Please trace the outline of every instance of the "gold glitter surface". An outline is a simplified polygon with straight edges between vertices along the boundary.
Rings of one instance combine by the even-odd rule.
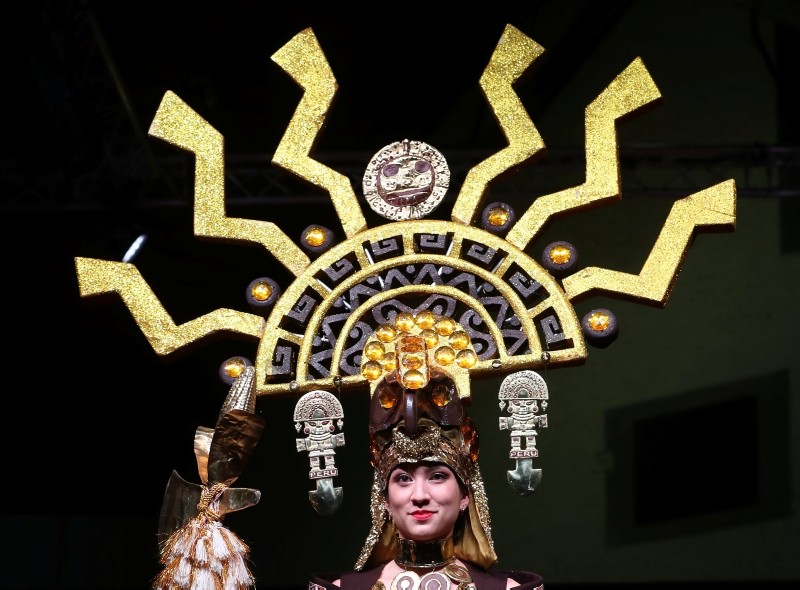
[[[513,26],[507,25],[499,42],[480,80],[480,85],[509,144],[506,148],[484,160],[469,171],[454,205],[451,217],[453,221],[468,224],[472,223],[489,183],[503,172],[528,160],[545,147],[542,139],[513,88],[513,84],[545,50]]]
[[[172,92],[167,92],[163,98],[148,134],[159,138],[177,147],[192,152],[195,156],[195,184],[194,231],[196,236],[208,238],[250,242],[261,244],[294,274],[299,275],[308,264],[309,259],[298,246],[273,223],[248,219],[230,218],[225,215],[223,138],[218,132]]]
[[[263,320],[260,316],[222,308],[180,325],[176,325],[137,270],[132,264],[77,257],[75,261],[81,297],[90,297],[112,292],[118,293],[129,309],[134,319],[157,354],[167,355],[185,346],[220,332],[245,335],[255,339],[260,338]]]
[[[598,205],[606,201],[619,199],[620,193],[619,164],[616,128],[616,121],[624,116],[630,115],[659,99],[660,94],[641,60],[637,58],[587,107],[585,116],[586,150],[586,180],[582,185],[539,197],[520,217],[507,234],[507,240],[523,250],[553,217],[571,210],[575,211]]]
[[[356,196],[348,177],[333,170],[309,157],[322,127],[338,86],[325,57],[312,30],[306,28],[272,56],[272,60],[291,76],[305,91],[303,96],[273,157],[273,163],[328,191],[346,236],[350,237],[366,227],[366,222]]]
[[[393,268],[427,264],[452,268],[456,272],[467,272],[492,285],[496,292],[507,300],[527,340],[529,351],[510,354],[495,319],[479,300],[458,288],[446,285],[418,283],[392,287],[373,294],[351,310],[338,332],[343,335],[350,334],[362,322],[370,322],[374,307],[395,298],[402,299],[410,296],[433,295],[451,297],[479,315],[494,342],[498,358],[480,360],[468,371],[464,371],[464,383],[458,391],[469,392],[469,377],[500,374],[494,361],[499,361],[502,372],[542,366],[541,353],[548,349],[533,319],[542,314],[557,316],[561,331],[571,346],[550,351],[550,367],[564,363],[577,364],[586,359],[586,346],[578,319],[557,281],[535,261],[499,237],[477,228],[444,221],[420,219],[383,225],[361,232],[358,237],[338,244],[312,262],[308,270],[285,290],[267,319],[255,362],[259,395],[288,393],[289,383],[276,381],[271,363],[282,340],[297,343],[296,371],[294,377],[296,392],[334,387],[333,378],[342,377],[340,387],[356,387],[363,383],[363,374],[349,375],[342,372],[341,361],[350,342],[347,337],[339,338],[334,345],[328,377],[312,379],[309,374],[310,361],[313,354],[313,335],[319,332],[327,315],[335,312],[334,303],[368,278],[389,272]],[[403,242],[404,252],[392,258],[358,267],[347,277],[334,286],[315,307],[302,333],[291,331],[281,320],[296,306],[308,289],[318,289],[317,274],[341,260],[354,258],[355,250],[363,250],[363,243],[379,243],[394,238],[401,230],[404,235],[454,235],[452,248],[445,254],[420,253],[415,250],[413,238]],[[505,260],[490,272],[463,258],[462,245],[464,241],[480,243],[493,250],[505,252]],[[513,264],[542,286],[543,299],[529,309],[510,282],[509,270]],[[389,334],[378,328],[376,336],[385,342]]]
[[[736,202],[736,188],[733,180],[729,180],[675,202],[663,227],[640,273],[636,275],[595,267],[585,268],[564,280],[564,288],[569,299],[573,301],[582,300],[595,291],[620,294],[663,307],[666,303],[695,233],[698,229],[708,227],[731,230],[735,228]]]
[[[511,228],[505,239],[472,225],[489,183],[508,170],[530,161],[544,149],[544,143],[512,86],[544,49],[508,24],[479,82],[509,145],[469,170],[451,213],[451,221],[415,219],[368,228],[349,179],[310,158],[338,85],[311,29],[303,30],[272,57],[305,91],[273,158],[273,163],[328,191],[347,238],[312,260],[273,223],[225,216],[223,137],[173,93],[167,91],[150,128],[150,134],[195,155],[194,232],[200,238],[261,244],[295,276],[266,317],[221,308],[177,327],[134,265],[87,258],[74,259],[82,297],[114,292],[120,296],[156,353],[163,356],[220,331],[257,339],[256,394],[295,394],[321,388],[361,386],[365,375],[343,373],[342,360],[360,321],[370,322],[374,308],[392,300],[448,297],[481,319],[496,353],[453,375],[458,390],[469,395],[471,378],[542,367],[542,352],[548,352],[550,366],[583,363],[588,351],[572,302],[598,292],[664,305],[695,232],[706,229],[723,230],[735,227],[735,183],[731,180],[677,201],[640,274],[628,274],[601,268],[586,268],[559,282],[524,250],[552,218],[620,198],[617,121],[656,102],[661,96],[640,59],[635,59],[586,109],[586,178],[584,184],[537,198]],[[517,317],[525,352],[510,353],[497,320],[474,293],[447,284],[420,282],[383,289],[359,300],[343,323],[330,352],[330,375],[317,379],[308,374],[315,334],[319,334],[336,301],[372,278],[426,265],[468,275],[489,286],[508,303],[508,313]],[[299,329],[284,321],[311,291],[321,299]],[[344,260],[354,263],[353,271],[333,285],[323,285],[317,278]],[[364,244],[397,243],[399,253],[376,261],[366,254]],[[432,253],[416,246],[429,236],[448,236],[447,252]],[[273,363],[289,346],[293,351],[291,384]],[[397,328],[387,325],[376,331],[376,340],[393,342]],[[554,325],[559,329],[560,345],[553,348],[542,333]],[[374,368],[381,373],[398,368],[392,352],[387,350],[386,362]],[[480,266],[474,252],[498,255],[491,266]],[[429,327],[430,318],[418,316],[415,331]],[[537,298],[521,295],[531,285],[537,285]]]

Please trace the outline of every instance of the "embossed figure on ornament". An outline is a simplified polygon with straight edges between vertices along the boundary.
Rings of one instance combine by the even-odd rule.
[[[548,392],[546,384],[542,377],[534,371],[521,371],[511,376],[502,383],[498,396],[500,400],[500,410],[507,409],[511,416],[504,416],[499,418],[499,426],[501,430],[510,430],[511,442],[510,458],[526,458],[539,456],[536,447],[537,428],[547,428],[547,414],[538,414],[539,410],[546,411],[547,407]],[[523,449],[522,443],[524,438],[525,444]]]
[[[383,147],[371,160],[364,175],[363,186],[365,197],[372,209],[385,218],[398,221],[423,218],[434,210],[441,202],[449,186],[450,172],[444,157],[437,149],[423,142],[405,139]]]
[[[313,479],[334,477],[339,473],[335,465],[335,448],[345,445],[344,433],[335,433],[337,426],[340,430],[343,425],[343,409],[338,399],[333,395],[325,391],[317,390],[304,395],[299,401],[295,409],[295,427],[298,432],[302,431],[308,436],[296,439],[297,452],[309,451],[310,470],[309,477]]]

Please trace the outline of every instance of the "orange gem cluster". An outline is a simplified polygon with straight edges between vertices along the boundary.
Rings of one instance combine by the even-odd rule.
[[[439,316],[427,310],[415,314],[408,312],[398,313],[393,322],[380,325],[370,337],[364,347],[361,364],[361,375],[372,382],[385,377],[398,382],[405,388],[415,390],[425,387],[433,376],[450,373],[455,367],[467,370],[477,364],[478,358],[471,344],[471,338],[453,318]]]

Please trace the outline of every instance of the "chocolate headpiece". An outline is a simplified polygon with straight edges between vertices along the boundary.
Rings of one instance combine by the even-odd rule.
[[[452,319],[423,311],[417,314],[399,313],[392,324],[381,325],[367,341],[362,359],[362,374],[370,380],[371,397],[370,416],[371,461],[375,471],[371,497],[372,525],[367,541],[355,566],[357,570],[383,562],[395,556],[398,533],[385,511],[386,490],[389,474],[400,464],[428,461],[444,463],[450,467],[467,489],[470,502],[463,526],[454,537],[454,555],[487,568],[497,561],[492,542],[488,504],[478,464],[479,434],[466,412],[462,400],[469,399],[468,369],[478,360],[468,334]]]

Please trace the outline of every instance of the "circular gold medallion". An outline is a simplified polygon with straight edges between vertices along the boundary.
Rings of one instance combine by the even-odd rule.
[[[470,576],[466,568],[460,565],[455,563],[451,563],[444,567],[444,572],[453,580],[460,583],[469,583],[472,581]]]

